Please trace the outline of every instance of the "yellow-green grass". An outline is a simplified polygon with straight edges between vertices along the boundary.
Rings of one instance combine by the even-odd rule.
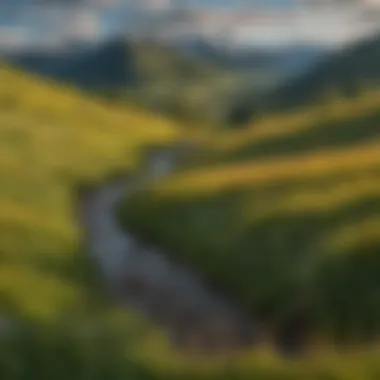
[[[153,144],[169,143],[179,135],[178,128],[167,121],[133,109],[124,110],[90,100],[72,90],[49,84],[8,68],[1,68],[0,73],[0,171],[1,175],[0,198],[1,211],[0,218],[1,237],[0,242],[0,290],[1,313],[44,323],[44,327],[33,330],[29,327],[10,340],[0,339],[0,378],[5,379],[50,379],[54,378],[81,379],[222,379],[313,379],[317,380],[336,379],[378,379],[379,365],[376,354],[366,354],[364,358],[355,355],[342,358],[329,357],[302,362],[289,363],[262,353],[230,361],[220,360],[182,358],[167,349],[165,340],[148,337],[145,347],[142,342],[140,356],[141,366],[136,365],[134,355],[125,349],[131,339],[130,331],[123,333],[125,314],[120,319],[108,321],[106,305],[102,304],[101,287],[97,286],[91,263],[81,246],[82,238],[79,227],[75,220],[74,193],[78,184],[102,180],[114,172],[132,170],[139,164],[141,147]],[[370,193],[377,183],[368,170],[363,172],[358,192]],[[141,216],[149,214],[147,221],[166,221],[170,208],[161,214],[150,213],[153,202],[148,202]],[[348,244],[339,237],[344,231],[338,230],[335,239],[330,238],[332,246]],[[96,337],[86,337],[86,330],[90,326]],[[213,199],[216,207],[223,191],[219,191]],[[210,217],[215,220],[215,210],[224,214],[224,207],[216,208]],[[279,200],[278,209],[285,209]],[[184,236],[183,244],[188,242],[188,237]],[[182,191],[177,190],[181,201]],[[62,322],[56,329],[56,321]]]
[[[248,158],[290,154],[337,146],[344,147],[367,141],[379,135],[380,105],[380,91],[375,89],[369,90],[360,93],[356,98],[337,98],[327,99],[325,103],[298,110],[293,110],[285,114],[266,115],[260,120],[239,130],[227,130],[209,139],[210,161],[214,162],[237,160],[243,160]]]
[[[293,362],[278,359],[269,352],[262,352],[250,358],[241,358],[217,359],[203,358],[186,359],[173,355],[165,359],[160,350],[156,350],[157,355],[151,358],[148,354],[138,363],[133,356],[128,360],[125,355],[128,351],[123,350],[123,345],[117,335],[109,336],[107,340],[99,333],[90,338],[84,338],[64,329],[51,331],[47,329],[46,331],[35,330],[14,339],[11,343],[0,341],[0,368],[3,380],[20,379],[50,379],[54,378],[75,379],[121,380],[126,378],[157,380],[161,379],[182,380],[212,380],[231,379],[248,380],[252,379],[273,380],[303,380],[307,379],[320,380],[378,380],[380,365],[377,354],[372,351],[367,351],[360,354],[349,353],[342,355],[331,354]],[[99,329],[100,324],[92,324],[89,329]]]
[[[88,99],[75,91],[43,82],[5,66],[0,69],[0,183],[0,288],[1,312],[31,319],[54,320],[59,317],[84,310],[100,290],[93,286],[90,261],[83,252],[81,232],[75,217],[75,192],[81,183],[101,180],[116,171],[133,170],[139,163],[141,148],[149,144],[169,143],[178,136],[179,130],[174,124],[136,109],[120,109]]]
[[[279,327],[289,319],[301,304],[307,307],[313,320],[315,334],[319,336],[342,337],[357,341],[377,334],[380,329],[380,158],[380,139],[373,138],[368,141],[341,147],[323,148],[284,155],[280,154],[239,163],[226,163],[203,168],[189,169],[157,184],[151,189],[126,202],[120,215],[125,226],[166,247],[175,259],[182,260],[199,269],[208,280],[231,293],[238,299]]]

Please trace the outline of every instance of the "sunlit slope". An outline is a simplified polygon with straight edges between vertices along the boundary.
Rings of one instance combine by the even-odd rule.
[[[12,71],[1,69],[0,74],[0,173],[0,290],[1,314],[12,312],[30,318],[53,319],[61,315],[76,315],[91,309],[91,300],[97,299],[99,288],[92,287],[90,263],[81,252],[79,242],[81,237],[73,215],[72,191],[75,183],[103,178],[115,170],[133,168],[139,159],[139,148],[145,144],[167,143],[177,136],[176,129],[166,121],[151,117],[136,110],[122,111],[90,101],[71,91],[49,85]],[[115,330],[108,340],[103,335],[86,338],[86,334],[78,335],[75,329],[51,331],[45,323],[47,331],[39,330],[22,334],[10,342],[0,338],[0,374],[2,379],[27,378],[54,378],[58,376],[69,378],[122,379],[126,378],[147,379],[246,379],[301,380],[308,379],[377,380],[379,362],[377,356],[349,356],[346,360],[330,358],[302,363],[289,363],[270,358],[247,360],[243,366],[237,368],[222,359],[215,363],[208,358],[189,360],[183,368],[178,355],[167,357],[161,347],[154,346],[151,352],[144,351],[142,356],[159,370],[151,374],[147,368],[131,368],[125,356],[125,345],[132,340],[121,334],[117,324],[112,324]],[[204,251],[211,252],[199,237],[202,226],[196,231],[196,218],[203,218],[202,212],[210,210],[210,223],[206,223],[211,245],[216,243],[215,234],[222,231],[221,224],[230,209],[238,210],[237,198],[221,192],[194,202],[196,215],[189,209],[180,190],[182,180],[180,176],[172,184],[181,204],[178,215],[173,209],[173,199],[156,195],[147,202],[145,211],[139,203],[141,216],[149,214],[152,227],[158,221],[164,229],[187,213],[195,215],[189,222],[190,228],[177,222],[178,232],[174,228],[173,237],[187,231],[180,239],[188,243],[190,236],[195,237]],[[222,275],[228,285],[224,269],[228,260],[233,263],[232,250],[225,250],[227,256],[221,261],[215,255],[223,251],[213,249],[214,254],[201,257],[194,241],[184,253],[210,273],[212,269]],[[231,222],[238,221],[246,230],[247,250],[252,240],[248,233],[255,225],[253,219],[235,218]],[[103,331],[100,321],[83,318],[84,331]],[[245,259],[239,246],[235,244],[232,234],[222,237],[236,246],[237,258]],[[153,213],[153,205],[163,206],[163,199],[171,206],[160,214]],[[258,195],[260,188],[254,181],[250,182]],[[368,180],[367,189],[372,181],[368,173],[362,183]],[[232,279],[238,290],[243,283]],[[242,188],[236,188],[238,194],[246,194]],[[248,267],[241,275],[247,280]],[[166,230],[162,240],[170,240]],[[173,245],[180,246],[180,241],[173,240]]]
[[[353,146],[370,141],[380,135],[379,121],[380,117],[380,90],[366,90],[350,100],[339,97],[334,97],[328,100],[324,104],[311,106],[302,110],[293,111],[282,114],[264,117],[259,121],[248,126],[243,130],[230,130],[216,136],[211,140],[210,157],[212,162],[229,161],[238,161],[256,157],[288,155],[327,148],[337,147],[341,148]]]
[[[129,40],[123,37],[107,40],[91,48],[76,49],[62,53],[30,51],[17,53],[8,57],[10,61],[29,71],[70,83],[79,88],[96,93],[124,104],[137,103],[152,111],[186,120],[190,122],[217,123],[226,121],[226,107],[230,108],[242,80],[238,74],[230,70],[225,70],[216,65],[209,64],[200,59],[188,55],[174,48],[155,42]]]
[[[14,313],[28,317],[55,317],[64,313],[76,311],[96,293],[90,281],[90,265],[81,249],[81,236],[75,220],[74,199],[75,186],[83,182],[99,180],[115,171],[133,169],[139,162],[139,148],[146,144],[170,142],[177,134],[175,127],[168,122],[133,109],[123,111],[87,99],[70,90],[47,84],[3,66],[0,70],[0,173],[1,177],[0,196],[0,300],[2,313]]]
[[[373,115],[370,134],[365,138],[343,143],[345,137],[343,125],[333,144],[319,144],[315,146],[303,136],[306,145],[303,150],[291,145],[285,153],[287,135],[299,136],[310,127],[306,121],[295,126],[289,124],[266,135],[263,127],[262,132],[268,144],[279,136],[285,140],[279,145],[274,144],[271,151],[255,152],[254,159],[248,159],[250,153],[242,156],[243,161],[219,163],[220,155],[210,167],[188,170],[158,184],[148,192],[135,197],[124,205],[121,217],[125,224],[164,246],[177,257],[201,269],[206,278],[231,292],[254,310],[279,326],[293,317],[300,307],[311,317],[316,331],[362,337],[366,332],[373,336],[380,326],[380,135],[380,117],[376,120]],[[348,134],[356,134],[365,125],[365,113],[362,119],[356,118],[356,124],[349,124]],[[236,152],[228,159],[234,161]],[[324,138],[330,139],[327,130]]]

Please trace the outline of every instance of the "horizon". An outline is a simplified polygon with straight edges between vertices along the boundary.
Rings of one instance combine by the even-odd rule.
[[[0,50],[16,50],[31,47],[60,47],[69,41],[98,42],[116,35],[125,35],[132,38],[139,35],[154,36],[164,41],[168,41],[183,38],[203,38],[210,41],[239,47],[280,47],[284,45],[311,44],[339,47],[356,40],[373,34],[380,30],[380,1],[357,2],[352,6],[331,4],[325,7],[319,6],[313,8],[300,0],[247,1],[217,0],[202,2],[198,0],[146,0],[134,4],[129,0],[88,0],[66,3],[59,1],[49,3],[31,2],[24,0],[5,0],[1,6],[0,21]]]

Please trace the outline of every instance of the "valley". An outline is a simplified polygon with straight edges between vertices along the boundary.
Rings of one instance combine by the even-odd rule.
[[[379,37],[349,47],[275,89],[270,72],[256,93],[254,74],[245,72],[240,76],[213,63],[182,55],[179,51],[152,44],[134,45],[125,39],[106,41],[65,67],[61,57],[55,73],[55,59],[23,57],[17,66],[9,62],[0,67],[0,206],[0,303],[2,316],[12,321],[20,332],[0,340],[0,376],[5,379],[50,379],[54,378],[95,379],[168,379],[377,380],[379,375],[380,287],[380,153],[380,97],[376,67]],[[237,124],[230,121],[231,111]]]

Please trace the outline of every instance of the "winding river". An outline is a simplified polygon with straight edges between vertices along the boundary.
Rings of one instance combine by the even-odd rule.
[[[180,265],[169,260],[163,251],[139,240],[119,226],[115,213],[115,206],[126,196],[149,184],[152,180],[169,175],[175,168],[176,156],[170,151],[162,150],[161,153],[150,158],[148,168],[141,171],[138,175],[110,181],[92,190],[81,200],[80,209],[81,222],[84,230],[89,250],[100,267],[110,294],[121,305],[136,310],[160,327],[168,334],[171,343],[179,350],[200,350],[208,353],[237,351],[254,345],[258,338],[258,330],[250,317],[231,301],[209,288],[197,274]]]

